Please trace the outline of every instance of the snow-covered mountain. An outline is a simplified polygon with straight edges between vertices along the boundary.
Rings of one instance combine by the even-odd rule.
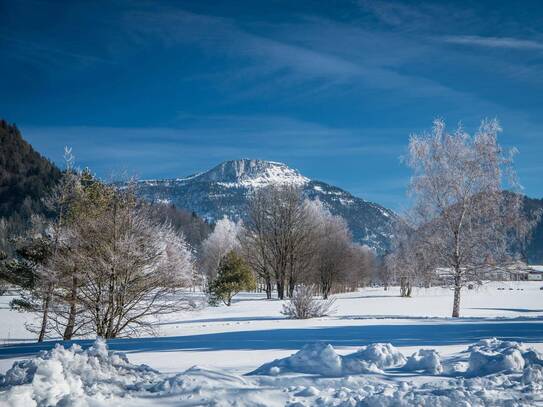
[[[186,208],[211,221],[227,216],[233,219],[243,219],[246,215],[248,198],[252,190],[274,184],[283,184],[295,185],[301,188],[306,196],[311,199],[320,199],[332,212],[345,218],[356,240],[375,249],[380,254],[389,248],[393,230],[393,224],[397,217],[395,213],[377,204],[363,200],[337,187],[305,177],[296,170],[281,163],[261,160],[240,159],[224,162],[206,172],[199,173],[185,178],[157,180],[143,180],[138,183],[138,195],[150,201],[175,204],[177,207]]]

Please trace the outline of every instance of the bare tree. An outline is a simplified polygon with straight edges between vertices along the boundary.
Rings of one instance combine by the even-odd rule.
[[[467,281],[478,281],[481,269],[487,264],[505,262],[511,258],[510,241],[527,232],[526,221],[522,209],[522,196],[513,193],[509,199],[503,191],[505,186],[517,188],[512,158],[513,152],[505,153],[496,141],[501,128],[496,120],[483,120],[475,136],[470,136],[460,127],[453,133],[448,133],[442,120],[436,120],[431,134],[411,135],[406,163],[413,171],[409,191],[414,200],[411,222],[417,233],[421,250],[434,267],[444,267],[450,270],[454,292],[453,317],[460,316],[460,305],[461,289]]]
[[[258,285],[262,287],[266,293],[267,300],[272,298],[273,282],[273,276],[270,264],[270,257],[269,250],[261,230],[262,222],[257,222],[252,229],[250,229],[244,227],[241,232],[239,238],[241,246],[240,249],[240,253],[252,270],[257,278]]]
[[[351,245],[351,250],[352,266],[348,275],[348,282],[350,285],[349,289],[355,289],[366,286],[370,281],[375,270],[376,264],[376,256],[373,250],[366,245],[361,245],[354,242]]]
[[[86,222],[81,224],[80,234],[81,244],[78,250],[78,261],[84,271],[83,278],[79,292],[79,300],[92,321],[94,333],[105,338],[112,338],[144,332],[152,332],[152,318],[181,309],[188,304],[179,296],[178,290],[192,278],[192,261],[190,252],[182,237],[169,225],[159,223],[150,216],[148,207],[139,203],[131,190],[116,191],[109,187],[96,182],[96,189],[89,195],[95,199],[92,208],[93,216],[89,216]]]
[[[244,251],[250,250],[248,262],[254,269],[255,273],[266,281],[266,290],[271,293],[271,279],[275,280],[278,296],[282,300],[286,294],[292,294],[300,276],[310,265],[311,227],[302,192],[293,186],[272,186],[256,191],[249,205],[249,218],[245,226],[246,230],[243,238],[245,246]]]
[[[352,237],[349,229],[343,218],[333,215],[317,200],[306,204],[310,213],[310,218],[312,218],[312,227],[314,231],[312,239],[316,241],[316,247],[312,254],[313,268],[316,273],[316,279],[320,287],[324,299],[327,299],[334,285],[347,280],[350,271],[356,268],[355,261],[357,258],[354,253],[355,248],[352,243]]]
[[[64,158],[66,167],[60,182],[54,187],[49,196],[44,199],[46,207],[54,214],[54,219],[49,223],[45,234],[48,238],[50,243],[50,256],[44,264],[43,262],[37,270],[39,270],[36,282],[40,289],[33,292],[38,293],[42,293],[41,320],[41,326],[39,331],[38,342],[43,341],[47,332],[50,315],[50,309],[53,304],[55,292],[55,287],[60,277],[58,271],[54,266],[54,259],[62,248],[63,229],[69,222],[70,215],[69,212],[77,196],[78,179],[73,170],[73,164],[74,158],[69,147],[65,147],[64,152]]]

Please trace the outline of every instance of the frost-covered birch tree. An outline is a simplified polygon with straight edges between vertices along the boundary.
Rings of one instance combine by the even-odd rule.
[[[413,199],[412,221],[417,233],[421,248],[434,267],[444,267],[450,270],[454,297],[452,316],[457,318],[460,314],[461,289],[467,281],[480,281],[480,269],[489,264],[499,264],[511,259],[511,241],[523,233],[526,222],[522,208],[523,198],[518,194],[504,194],[504,188],[518,188],[512,161],[514,151],[504,151],[498,143],[498,134],[502,131],[497,120],[483,120],[476,134],[471,136],[460,126],[453,132],[449,132],[442,120],[435,120],[430,134],[411,135],[406,162],[413,172],[408,191]]]
[[[220,263],[224,256],[230,252],[239,249],[239,242],[238,238],[241,228],[241,222],[235,222],[230,220],[225,216],[216,223],[212,233],[202,242],[200,253],[200,268],[208,282],[212,281],[216,278]]]
[[[107,338],[130,336],[153,331],[153,320],[158,316],[176,311],[189,305],[180,293],[180,289],[187,286],[193,274],[192,255],[182,235],[178,234],[169,224],[156,221],[150,214],[148,206],[139,202],[130,188],[120,191],[95,181],[92,189],[88,189],[88,217],[81,220],[79,232],[81,243],[77,251],[78,261],[83,271],[81,284],[78,293],[79,301],[91,322],[94,334]]]

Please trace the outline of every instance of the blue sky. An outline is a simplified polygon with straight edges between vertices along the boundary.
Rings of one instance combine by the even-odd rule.
[[[72,146],[79,166],[89,166],[102,178],[125,171],[143,178],[176,177],[204,170],[230,158],[255,158],[282,161],[310,177],[332,183],[366,199],[400,210],[406,206],[405,189],[409,174],[400,162],[410,133],[428,130],[434,117],[443,117],[451,127],[461,121],[472,132],[483,117],[498,117],[504,129],[500,142],[520,149],[516,169],[528,195],[543,198],[543,4],[539,1],[493,2],[277,1],[191,1],[0,1],[0,116],[19,125],[24,135],[40,152],[60,163],[64,144]]]

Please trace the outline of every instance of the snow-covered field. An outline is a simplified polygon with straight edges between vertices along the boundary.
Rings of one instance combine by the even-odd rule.
[[[32,405],[31,400],[40,401],[42,405],[215,405],[349,405],[376,406],[419,405],[437,406],[444,405],[543,405],[543,360],[538,352],[543,352],[543,291],[541,282],[489,283],[475,290],[464,290],[462,301],[462,319],[449,319],[452,306],[452,292],[446,288],[417,289],[413,298],[399,298],[397,289],[368,288],[354,293],[338,295],[334,316],[302,321],[289,320],[280,314],[281,301],[266,301],[260,294],[240,294],[232,307],[206,308],[196,311],[172,315],[160,322],[158,337],[112,340],[107,345],[110,350],[124,352],[129,362],[122,356],[108,356],[104,343],[97,343],[90,351],[57,349],[29,362],[17,364],[0,382],[0,405]],[[28,315],[9,311],[9,297],[0,297],[0,372],[5,374],[15,361],[35,356],[41,350],[54,348],[54,340],[37,346],[23,327]],[[84,350],[90,347],[94,341],[78,341]],[[499,340],[481,341],[495,336]]]

